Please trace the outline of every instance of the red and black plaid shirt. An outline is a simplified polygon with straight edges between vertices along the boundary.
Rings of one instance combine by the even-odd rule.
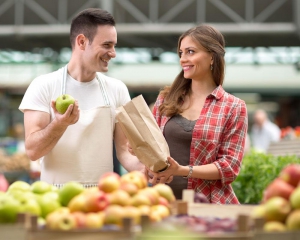
[[[220,172],[221,180],[208,180],[196,178],[190,178],[188,181],[188,189],[193,189],[197,192],[203,192],[212,203],[221,204],[238,204],[239,202],[232,189],[231,184],[236,178],[240,170],[242,160],[244,153],[244,148],[248,124],[248,117],[245,102],[238,98],[224,91],[223,86],[218,86],[206,99],[204,106],[194,128],[192,135],[192,140],[190,150],[190,165],[196,166],[214,163]],[[170,117],[164,116],[160,117],[158,107],[163,103],[163,98],[159,96],[153,109],[154,116],[162,132],[166,124]]]

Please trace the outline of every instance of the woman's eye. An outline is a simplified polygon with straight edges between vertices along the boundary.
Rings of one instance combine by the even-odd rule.
[[[190,54],[194,53],[194,51],[192,50],[188,50],[189,55]]]

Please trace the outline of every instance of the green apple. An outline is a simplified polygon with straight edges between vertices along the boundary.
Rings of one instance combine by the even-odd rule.
[[[46,182],[42,181],[34,181],[36,182],[32,183],[31,187],[31,191],[34,193],[39,194],[43,194],[47,192],[50,192],[52,189],[52,185]]]
[[[7,195],[9,195],[18,200],[25,198],[23,197],[28,198],[36,197],[35,196],[35,194],[29,191],[25,191],[25,192],[21,190],[17,189],[13,190],[15,189],[11,190],[10,189],[7,193]]]
[[[56,109],[60,114],[64,114],[68,108],[69,106],[70,105],[75,103],[75,99],[70,95],[66,94],[62,94],[64,95],[60,95],[56,100],[56,104],[55,105]]]
[[[21,198],[23,199],[19,199],[20,205],[20,212],[25,213],[29,213],[33,215],[40,216],[41,214],[41,208],[39,204],[35,198],[34,197],[30,198],[26,197]]]
[[[44,218],[50,213],[60,208],[61,206],[60,202],[54,198],[50,195],[51,192],[40,195],[36,195],[37,202],[39,203],[41,210],[41,214],[40,216]]]
[[[31,189],[31,187],[29,183],[22,181],[19,180],[14,182],[9,186],[8,191],[19,189],[18,190],[26,191],[30,191]]]
[[[16,222],[17,218],[17,215],[20,211],[20,202],[12,197],[13,196],[5,195],[1,195],[0,198],[0,223],[12,223]]]
[[[71,199],[84,191],[84,189],[83,185],[79,183],[74,181],[70,181],[63,185],[63,186],[59,191],[59,195],[60,201],[63,206],[67,206]]]

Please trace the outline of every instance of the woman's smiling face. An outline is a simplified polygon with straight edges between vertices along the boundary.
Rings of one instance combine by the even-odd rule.
[[[187,36],[182,39],[179,50],[180,63],[184,73],[184,77],[187,79],[199,79],[204,78],[208,76],[208,73],[211,77],[211,73],[210,66],[213,62],[212,58],[212,54],[210,53],[198,43],[191,37]]]

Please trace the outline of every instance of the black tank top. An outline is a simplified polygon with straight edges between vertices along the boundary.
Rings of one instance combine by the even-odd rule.
[[[192,138],[192,134],[196,121],[191,121],[185,118],[180,115],[174,115],[166,124],[164,130],[164,135],[169,147],[170,151],[170,156],[176,160],[179,164],[184,166],[189,165],[190,157],[190,147]],[[186,179],[180,176],[174,176],[173,181],[168,184],[173,190],[176,199],[182,199],[182,193],[183,189],[187,189],[187,183],[188,179]]]

